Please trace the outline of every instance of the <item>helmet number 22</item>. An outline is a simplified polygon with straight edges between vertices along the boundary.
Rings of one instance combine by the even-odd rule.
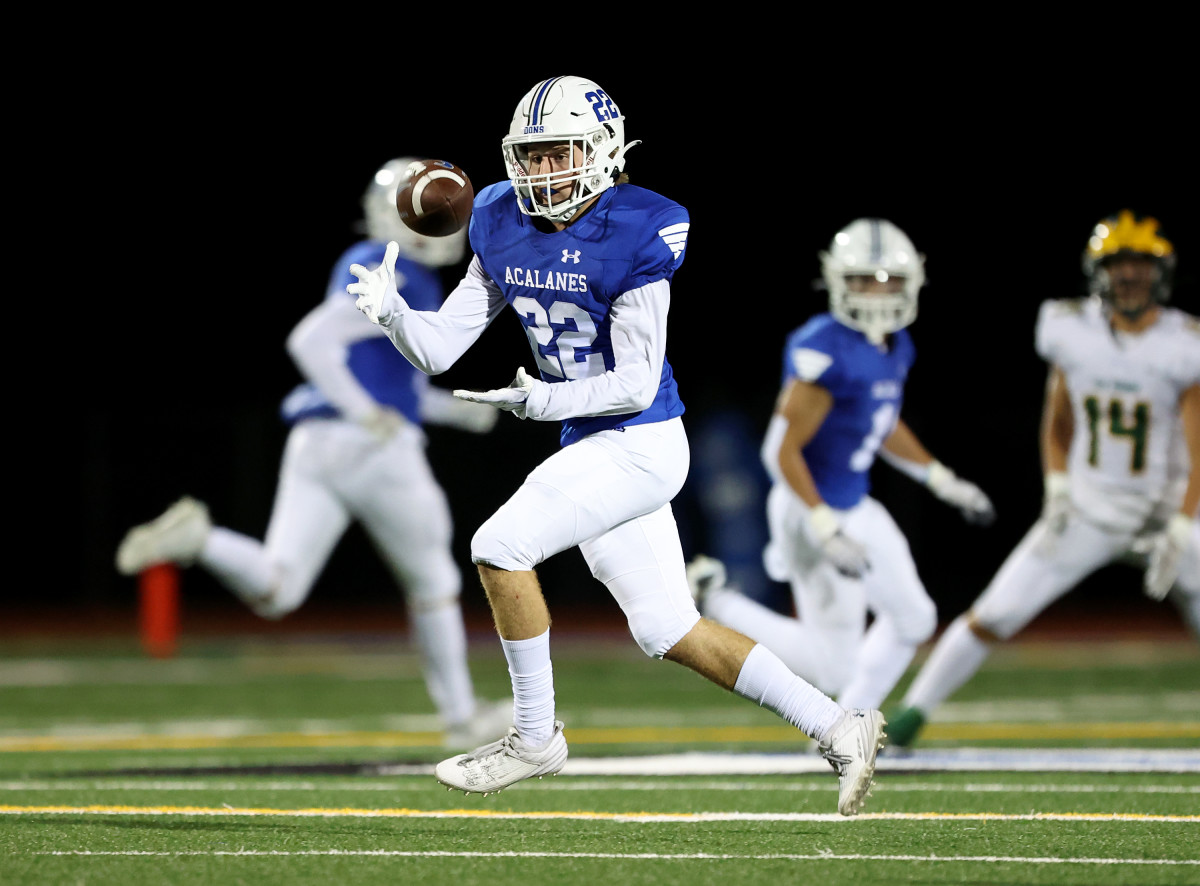
[[[598,121],[602,122],[619,117],[619,112],[612,103],[610,98],[605,94],[603,90],[596,90],[586,93],[585,99],[591,102]]]

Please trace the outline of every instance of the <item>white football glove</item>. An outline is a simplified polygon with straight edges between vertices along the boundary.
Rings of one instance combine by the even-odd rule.
[[[1178,577],[1182,556],[1192,532],[1195,521],[1184,513],[1176,513],[1168,522],[1166,529],[1153,539],[1153,543],[1148,552],[1148,565],[1144,577],[1144,592],[1151,599],[1161,601],[1165,598]]]
[[[1071,499],[1068,474],[1060,471],[1051,471],[1044,476],[1044,501],[1040,520],[1043,524],[1045,532],[1038,546],[1038,551],[1044,556],[1051,554],[1056,547],[1061,536],[1066,528],[1074,509]]]
[[[988,496],[976,485],[957,476],[952,470],[935,460],[930,466],[925,482],[927,486],[939,499],[960,510],[965,520],[969,523],[986,526],[991,524],[995,518],[994,506]]]
[[[454,414],[453,426],[472,433],[482,434],[490,432],[494,427],[499,417],[499,413],[496,409],[490,408],[484,404],[464,401],[454,403],[459,409]]]
[[[363,427],[373,436],[381,442],[385,442],[393,437],[408,422],[398,411],[390,407],[378,407],[357,421]]]
[[[358,282],[349,284],[346,288],[348,294],[357,296],[356,307],[368,317],[373,324],[380,325],[380,316],[384,313],[384,304],[389,295],[393,295],[399,298],[395,274],[395,266],[399,251],[398,242],[392,241],[387,245],[382,263],[372,271],[357,263],[350,265],[349,272],[358,278]]]
[[[809,516],[810,524],[814,535],[824,554],[842,575],[852,578],[860,578],[871,568],[866,551],[859,543],[844,534],[836,515],[829,505],[823,503],[810,510]]]
[[[481,392],[458,389],[453,391],[454,397],[471,402],[487,404],[501,410],[513,412],[521,419],[526,419],[526,402],[533,387],[533,379],[527,375],[523,367],[519,367],[514,380],[508,387]]]

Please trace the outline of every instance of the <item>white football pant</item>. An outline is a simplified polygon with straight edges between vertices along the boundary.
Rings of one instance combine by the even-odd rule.
[[[771,538],[763,557],[770,577],[791,585],[797,617],[785,616],[741,594],[714,592],[706,599],[706,614],[770,648],[793,671],[836,698],[843,708],[878,709],[901,676],[918,649],[936,630],[936,609],[917,573],[908,543],[896,523],[880,503],[868,496],[850,509],[837,511],[844,533],[865,547],[872,567],[861,580],[840,575],[812,539],[808,527],[809,508],[784,484],[775,484],[768,495],[767,514]],[[868,611],[875,619],[867,630]]]
[[[957,619],[939,640],[905,696],[904,703],[930,713],[971,678],[986,659],[991,646],[967,626],[972,623],[1000,640],[1009,640],[1049,606],[1098,569],[1113,562],[1128,562],[1144,567],[1145,557],[1129,551],[1135,536],[1127,531],[1111,531],[1076,516],[1049,550],[1043,551],[1047,530],[1043,522],[1038,520],[1008,557],[985,590],[972,605],[969,612]],[[1182,557],[1179,576],[1170,595],[1194,633],[1200,636],[1200,526],[1196,526]]]
[[[604,584],[625,613],[632,635],[647,655],[662,658],[700,619],[687,585],[683,552],[670,503],[684,485],[690,462],[690,451],[681,418],[595,433],[555,452],[529,474],[519,489],[475,533],[471,547],[473,561],[506,570],[528,571],[555,554],[578,545],[594,577]]]
[[[273,507],[264,542],[219,526],[213,529],[198,562],[264,617],[280,618],[300,607],[352,520],[359,522],[405,594],[414,637],[421,653],[429,695],[447,723],[462,723],[474,713],[475,697],[467,665],[466,635],[460,603],[461,574],[451,555],[452,520],[445,494],[435,479],[425,454],[425,434],[416,426],[406,425],[384,443],[354,422],[332,419],[302,421],[290,431],[282,459]]]

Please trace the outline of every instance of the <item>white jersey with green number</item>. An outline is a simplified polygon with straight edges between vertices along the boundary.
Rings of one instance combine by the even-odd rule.
[[[1074,505],[1093,522],[1116,529],[1138,532],[1151,517],[1161,519],[1179,506],[1190,468],[1178,409],[1182,391],[1200,382],[1200,320],[1175,308],[1164,307],[1156,324],[1138,334],[1116,333],[1112,329],[1097,298],[1050,300],[1041,305],[1036,330],[1036,349],[1040,356],[1063,370],[1073,410],[1074,432],[1067,463]]]

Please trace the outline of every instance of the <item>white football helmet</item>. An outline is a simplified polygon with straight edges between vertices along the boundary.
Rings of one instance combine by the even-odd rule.
[[[919,291],[925,282],[924,256],[917,252],[907,235],[889,220],[860,217],[835,234],[828,251],[820,253],[822,273],[828,291],[831,312],[838,321],[864,333],[871,342],[879,345],[887,335],[911,324],[916,319]],[[873,278],[879,285],[869,292],[854,283],[855,278]]]
[[[621,174],[626,151],[640,142],[625,143],[623,117],[612,99],[593,81],[573,75],[543,80],[527,93],[516,108],[508,133],[502,143],[505,164],[522,212],[558,222],[568,222],[583,204],[613,184]],[[574,166],[567,175],[531,175],[527,161],[530,144],[567,144],[582,149],[582,165]],[[550,205],[539,204],[533,197],[535,191],[549,189],[552,177],[556,189],[570,182],[573,191],[569,199]]]
[[[402,255],[422,264],[433,267],[454,265],[462,259],[466,250],[467,228],[443,237],[424,236],[409,229],[400,218],[396,203],[396,196],[400,180],[404,177],[408,166],[418,160],[412,156],[392,159],[378,169],[362,197],[363,231],[370,238],[384,242],[397,241]]]

